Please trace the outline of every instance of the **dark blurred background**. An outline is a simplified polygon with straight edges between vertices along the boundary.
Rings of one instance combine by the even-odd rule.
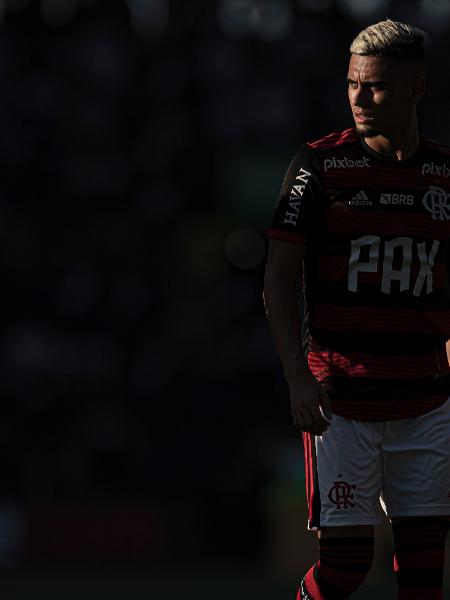
[[[302,445],[290,421],[287,390],[265,321],[262,290],[267,228],[285,170],[300,143],[352,125],[346,97],[348,46],[361,28],[388,16],[427,29],[432,35],[429,91],[421,109],[422,131],[441,141],[449,140],[449,92],[450,2],[435,0],[0,0],[0,230],[2,266],[0,537],[0,592],[6,598],[196,598],[294,598],[298,579],[316,556],[314,535],[307,534]],[[366,585],[364,597],[391,589],[389,531],[385,526],[379,534],[379,568]]]

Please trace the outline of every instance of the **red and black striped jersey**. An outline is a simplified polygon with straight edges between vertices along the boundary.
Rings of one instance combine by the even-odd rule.
[[[421,136],[419,147],[412,158],[400,161],[388,159],[374,152],[351,128],[302,146],[288,168],[268,232],[269,237],[295,243],[307,243],[304,267],[305,346],[311,370],[328,392],[334,413],[352,419],[381,421],[411,417],[435,409],[447,399],[450,393],[450,371],[444,344],[450,337],[450,295],[447,280],[447,263],[450,235],[450,149]]]

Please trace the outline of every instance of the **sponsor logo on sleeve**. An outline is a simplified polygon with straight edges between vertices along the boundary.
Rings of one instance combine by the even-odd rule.
[[[408,195],[404,194],[388,193],[381,193],[380,198],[380,204],[387,205],[395,205],[412,206],[414,203],[414,196],[410,194]]]
[[[299,172],[291,189],[290,197],[288,203],[288,209],[285,215],[284,223],[288,223],[295,226],[296,225],[299,212],[300,202],[311,175],[310,172],[301,167]]]
[[[432,214],[432,218],[436,220],[450,220],[450,204],[449,200],[450,194],[441,188],[434,186],[430,186],[428,190],[423,197],[422,202],[426,209]]]
[[[444,177],[450,177],[450,168],[445,164],[436,164],[433,162],[429,163],[424,163],[422,166],[422,175],[428,174],[433,175]]]
[[[364,156],[362,159],[357,159],[355,160],[344,157],[340,159],[333,157],[329,159],[325,159],[323,164],[325,173],[326,172],[331,169],[359,168],[366,167],[370,167],[370,159]]]

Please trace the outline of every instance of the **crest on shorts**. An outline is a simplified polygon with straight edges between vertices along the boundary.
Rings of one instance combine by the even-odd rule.
[[[351,485],[344,481],[335,481],[328,494],[328,497],[331,502],[336,505],[338,509],[354,508],[356,504],[352,502],[354,495],[352,492],[356,487],[355,485]]]

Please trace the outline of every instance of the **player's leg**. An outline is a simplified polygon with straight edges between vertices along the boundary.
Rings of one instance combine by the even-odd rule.
[[[308,528],[317,530],[319,539],[319,560],[308,572],[302,580],[298,594],[298,600],[340,600],[348,597],[360,587],[372,564],[374,543],[373,526],[378,524],[380,519],[378,498],[381,487],[382,469],[379,448],[382,430],[379,424],[355,422],[334,415],[331,425],[323,436],[315,437],[308,434],[304,435],[307,494],[309,513]]]
[[[348,598],[360,587],[372,565],[374,550],[374,526],[344,526],[342,527],[325,527],[318,532],[319,544],[319,560],[308,572],[302,581],[298,595],[298,600],[339,600]]]
[[[394,569],[398,585],[398,599],[419,600],[443,600],[443,573],[445,557],[445,544],[450,522],[450,400],[439,408],[419,417],[392,422],[386,425],[382,446],[384,467],[383,499],[393,527],[395,547]]]
[[[431,517],[392,518],[392,524],[395,548],[394,569],[398,586],[398,600],[443,600],[443,579],[445,560],[445,544],[450,525],[450,518],[446,516],[440,517]]]

